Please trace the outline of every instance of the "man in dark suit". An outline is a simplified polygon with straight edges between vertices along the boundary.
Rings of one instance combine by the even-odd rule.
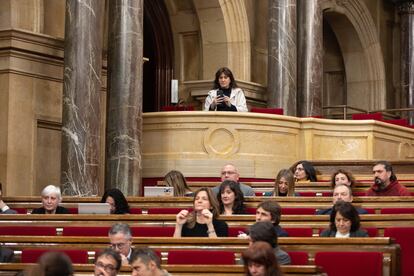
[[[17,211],[11,209],[6,205],[2,199],[2,183],[0,183],[0,214],[17,214]]]
[[[14,255],[14,251],[8,248],[2,247],[0,247],[0,261],[1,263],[12,262]]]

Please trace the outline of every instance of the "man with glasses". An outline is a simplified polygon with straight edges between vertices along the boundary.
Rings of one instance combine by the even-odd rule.
[[[226,164],[221,170],[221,182],[222,182],[226,180],[230,180],[235,182],[239,184],[241,190],[244,196],[255,196],[253,189],[249,186],[239,182],[239,174],[237,168],[232,164]],[[220,184],[212,189],[213,192],[217,195],[219,192]]]
[[[110,241],[110,247],[121,255],[123,265],[128,265],[129,261],[132,251],[132,236],[130,228],[128,224],[122,223],[115,223],[111,228],[108,233]]]
[[[98,253],[95,259],[95,263],[94,274],[96,276],[116,276],[118,273],[121,267],[121,262],[122,262],[120,254],[114,250],[110,248],[105,249],[105,250]]]

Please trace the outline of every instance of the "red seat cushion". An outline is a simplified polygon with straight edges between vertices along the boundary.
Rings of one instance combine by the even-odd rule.
[[[140,208],[130,208],[130,214],[142,214],[142,209]]]
[[[283,115],[283,108],[264,108],[252,107],[251,110],[251,112],[260,113],[272,114]]]
[[[298,252],[287,252],[289,255],[291,259],[291,265],[308,265],[308,253],[306,252],[296,251]]]
[[[252,215],[256,214],[256,209],[258,208],[254,207],[248,207],[245,209],[247,214],[252,214]]]
[[[315,208],[289,208],[285,207],[281,209],[282,215],[311,215],[315,214]]]
[[[36,263],[41,256],[43,254],[51,250],[45,249],[24,249],[22,250],[21,261],[23,263]],[[53,250],[54,251],[62,252],[66,254],[71,259],[72,263],[80,264],[84,264],[88,263],[88,252],[85,250]]]
[[[72,208],[66,208],[69,210],[70,214],[78,214],[78,208],[74,207],[70,207]]]
[[[413,262],[414,258],[414,227],[392,227],[384,229],[384,237],[391,237],[395,239],[396,243],[400,244],[401,250],[401,266],[402,276],[409,276],[414,275],[414,266]]]
[[[375,227],[363,227],[362,230],[364,230],[368,233],[369,237],[378,237],[378,229]]]
[[[178,214],[181,210],[186,209],[190,211],[191,213],[192,209],[190,209],[182,207],[168,207],[164,208],[150,208],[147,210],[148,214]]]
[[[381,210],[381,214],[414,214],[414,208],[407,207],[409,208],[382,208]]]
[[[25,208],[13,208],[13,210],[17,211],[18,214],[27,214],[27,209]]]
[[[168,252],[168,259],[167,263],[170,264],[207,264],[212,265],[217,264],[224,264],[231,265],[235,264],[235,259],[234,252],[225,251],[195,250],[173,250]]]
[[[108,226],[84,226],[86,227],[79,226],[81,227],[74,226],[70,226],[66,227],[66,225],[63,229],[62,236],[108,236],[108,234],[110,227]]]
[[[165,106],[161,107],[161,111],[193,111],[194,109],[195,108],[191,105],[187,106],[176,106],[170,105],[172,106]]]
[[[170,227],[156,226],[139,226],[135,227],[131,227],[132,235],[135,237],[172,237],[174,233],[175,228],[171,226]]]
[[[378,113],[364,114],[366,113],[358,114],[352,114],[352,119],[355,120],[367,120],[371,119],[372,120],[376,120],[381,121],[383,119],[382,114],[383,113],[376,112]]]
[[[39,236],[55,236],[56,234],[56,228],[52,226],[35,226],[31,227],[23,226],[0,226],[0,235],[18,235]]]
[[[243,234],[244,232],[246,235],[248,231],[247,227],[239,226],[230,226],[228,229],[228,237],[238,237],[239,234]]]
[[[382,265],[383,258],[382,253],[378,252],[317,252],[315,255],[315,264],[322,267],[325,272],[329,275],[342,276],[368,276],[366,275],[375,276],[382,276]]]
[[[383,120],[383,122],[384,122],[397,125],[408,127],[408,120],[406,119],[392,119],[388,120]]]
[[[312,228],[308,227],[310,228],[282,228],[288,233],[289,237],[312,237],[313,233],[313,232]]]

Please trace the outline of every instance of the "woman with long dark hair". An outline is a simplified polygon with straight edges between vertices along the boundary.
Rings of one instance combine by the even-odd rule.
[[[277,259],[275,255],[272,247],[266,242],[261,241],[257,241],[252,244],[247,250],[242,253],[245,271],[245,275],[250,276],[278,276],[282,275],[278,263]]]
[[[101,203],[108,203],[110,206],[110,213],[113,214],[129,214],[130,212],[130,208],[126,199],[124,195],[120,190],[116,188],[113,188],[106,191],[105,192],[101,200]]]
[[[222,182],[219,188],[219,193],[217,194],[217,198],[219,202],[220,210],[220,215],[224,215],[245,214],[244,197],[239,184],[234,181],[226,180]]]
[[[316,170],[315,170],[313,166],[310,162],[305,160],[302,160],[297,162],[293,165],[291,169],[294,174],[294,175],[296,182],[317,182]]]

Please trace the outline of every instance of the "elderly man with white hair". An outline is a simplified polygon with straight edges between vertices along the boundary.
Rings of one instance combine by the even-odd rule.
[[[41,193],[42,201],[42,205],[43,207],[35,209],[33,209],[32,214],[70,214],[69,210],[59,205],[62,200],[61,192],[59,187],[52,185],[48,185],[43,189]]]

